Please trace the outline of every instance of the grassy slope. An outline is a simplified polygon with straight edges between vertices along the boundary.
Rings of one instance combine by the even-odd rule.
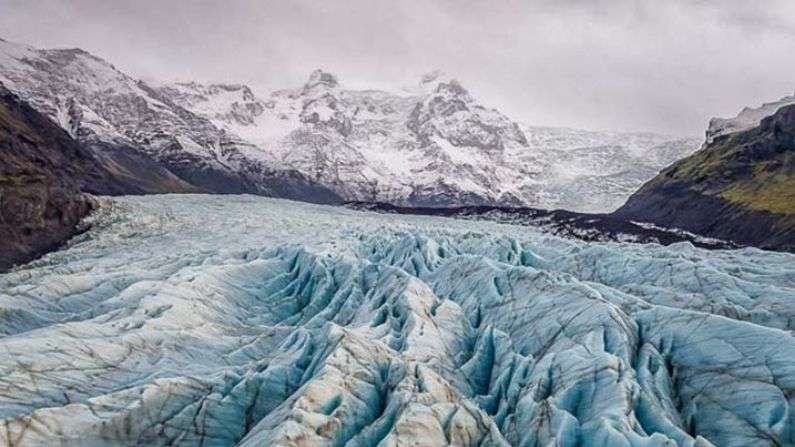
[[[767,248],[795,251],[795,105],[779,109],[773,116],[765,119],[755,128],[721,137],[692,155],[671,165],[642,187],[614,214],[618,217],[649,222],[668,227],[677,227],[708,236],[731,240],[739,243]]]

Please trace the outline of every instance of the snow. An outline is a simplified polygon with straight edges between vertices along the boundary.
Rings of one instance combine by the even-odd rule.
[[[210,166],[252,183],[253,191],[270,191],[269,176],[258,178],[256,173],[296,170],[347,200],[380,201],[413,206],[434,203],[445,205],[494,204],[558,208],[589,212],[611,212],[663,167],[697,149],[699,141],[646,134],[628,134],[521,126],[498,111],[482,105],[452,77],[439,71],[426,75],[415,90],[399,92],[344,89],[332,74],[316,70],[305,85],[260,96],[245,85],[178,82],[154,88],[116,69],[113,65],[79,49],[43,50],[0,41],[0,81],[79,139],[142,150],[150,157],[200,173]]]
[[[207,150],[203,147],[190,138],[182,136],[178,136],[176,139],[182,149],[188,153],[191,154],[202,156],[207,154]]]
[[[68,247],[0,277],[0,443],[20,445],[352,445],[429,445],[762,446],[795,444],[793,401],[795,394],[795,255],[754,250],[706,251],[684,243],[671,246],[584,242],[558,238],[531,227],[432,217],[386,215],[250,196],[165,195],[104,199],[87,232],[75,238]]]
[[[542,208],[570,210],[597,213],[612,212],[623,204],[627,198],[660,171],[674,162],[689,155],[698,148],[700,140],[640,132],[625,132],[593,131],[523,125],[522,129],[527,137],[531,153],[537,154],[538,162],[543,168],[537,178],[543,196],[539,199]]]

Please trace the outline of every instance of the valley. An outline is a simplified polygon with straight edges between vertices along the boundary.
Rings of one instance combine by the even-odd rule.
[[[599,2],[593,5],[546,2],[422,2],[290,2],[41,2],[1,7],[0,24],[37,46],[0,39],[0,446],[172,446],[389,447],[406,446],[795,447],[795,96],[772,96],[791,86],[786,51],[795,41],[781,5],[719,7],[709,2]],[[733,41],[719,31],[740,28]]]

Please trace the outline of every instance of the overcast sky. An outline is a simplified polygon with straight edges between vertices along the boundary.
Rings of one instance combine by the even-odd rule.
[[[503,1],[295,0],[273,1],[195,0],[0,0],[0,37],[41,47],[80,47],[102,57],[128,73],[146,80],[188,79],[247,83],[264,95],[273,89],[302,85],[311,70],[320,67],[337,74],[344,86],[381,88],[416,83],[422,73],[439,68],[457,77],[481,103],[501,109],[513,118],[535,124],[599,129],[644,130],[701,136],[710,117],[735,115],[744,105],[757,105],[795,92],[795,0],[577,0]]]

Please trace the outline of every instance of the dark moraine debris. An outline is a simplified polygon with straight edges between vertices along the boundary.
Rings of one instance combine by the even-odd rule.
[[[439,216],[453,218],[487,220],[505,223],[540,227],[553,234],[588,241],[603,242],[616,241],[625,242],[654,243],[668,245],[679,242],[689,242],[698,247],[715,249],[722,248],[734,248],[738,246],[722,240],[700,237],[681,230],[663,228],[638,223],[608,214],[592,214],[580,213],[563,210],[547,210],[525,207],[470,206],[458,207],[400,207],[388,204],[367,202],[350,202],[345,205],[354,209],[388,213]]]

